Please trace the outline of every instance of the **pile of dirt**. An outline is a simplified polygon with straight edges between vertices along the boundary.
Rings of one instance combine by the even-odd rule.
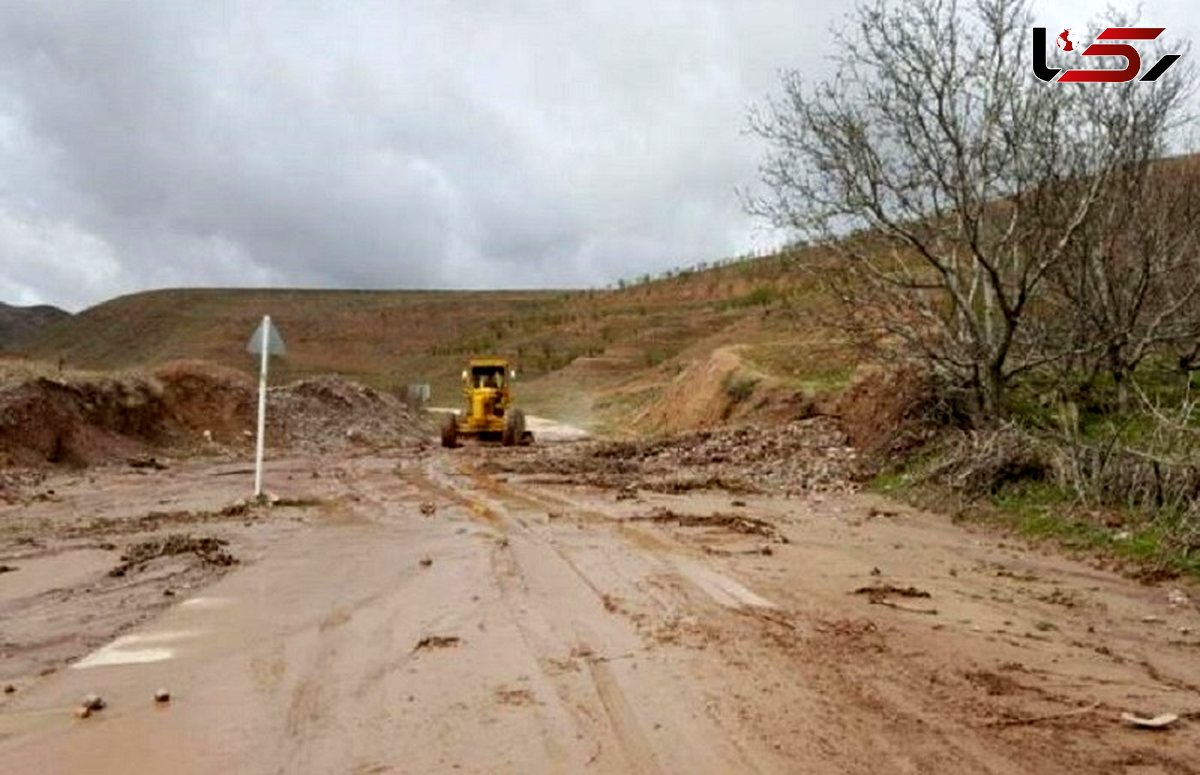
[[[378,448],[421,442],[428,438],[427,420],[396,397],[363,385],[335,377],[318,377],[299,381],[269,391],[268,430],[269,443],[307,451],[321,452],[344,448],[348,445]]]
[[[77,372],[60,373],[29,367],[0,371],[0,468],[33,468],[56,464],[83,466],[142,458],[151,450],[180,455],[236,449],[240,453],[252,444],[256,410],[256,384],[242,372],[199,361],[178,361],[162,365],[151,373],[133,372],[112,375]],[[376,448],[416,441],[428,435],[421,418],[395,397],[340,378],[320,377],[270,389],[268,448],[319,451],[362,445]]]
[[[858,476],[858,456],[835,420],[822,416],[771,427],[745,426],[714,429],[641,440],[584,443],[567,453],[538,450],[493,461],[492,466],[508,472],[558,474],[571,481],[632,491],[640,488],[665,492],[683,492],[696,489],[720,489],[733,492],[763,492],[786,493],[841,492],[853,490]]]
[[[241,444],[245,438],[245,431],[254,428],[257,384],[243,372],[204,361],[184,360],[171,362],[158,367],[153,373],[154,379],[161,385],[164,402],[168,410],[170,423],[198,434],[205,434],[219,444]]]
[[[162,421],[166,413],[161,387],[147,378],[132,375],[112,376],[69,377],[20,373],[0,376],[0,464],[7,466],[34,466],[52,463],[83,465],[108,459],[124,458],[134,454],[146,443],[160,443],[168,440],[169,429]]]

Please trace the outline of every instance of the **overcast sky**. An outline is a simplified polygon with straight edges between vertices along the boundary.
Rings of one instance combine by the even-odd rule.
[[[516,2],[394,0],[388,3],[266,2],[97,2],[4,0],[0,5],[0,301],[23,304],[46,302],[77,309],[135,289],[184,285],[259,285],[376,288],[586,286],[777,245],[782,238],[743,212],[735,190],[753,185],[762,148],[745,134],[746,110],[776,88],[781,67],[827,73],[828,26],[843,13],[841,3],[792,0],[627,0]],[[1143,18],[1195,39],[1190,2],[1152,3]],[[1045,23],[1083,26],[1096,3],[1057,2]]]

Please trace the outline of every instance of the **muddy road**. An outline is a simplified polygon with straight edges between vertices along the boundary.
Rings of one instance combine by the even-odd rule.
[[[698,488],[675,494],[607,488],[534,473],[495,473],[497,456],[554,458],[556,450],[429,449],[351,457],[297,457],[273,463],[268,482],[284,499],[272,508],[239,505],[249,480],[244,465],[186,462],[161,470],[102,470],[48,479],[24,502],[0,508],[0,562],[17,569],[0,575],[0,682],[14,689],[0,696],[0,771],[13,773],[752,772],[1092,772],[1200,772],[1200,620],[1195,589],[1179,581],[1151,586],[867,495],[834,494],[788,497]],[[1122,724],[1122,711],[1181,716],[1170,728],[1154,732]],[[103,695],[108,707],[83,720],[71,712],[89,691]],[[231,564],[193,544],[164,541],[170,535],[216,539]],[[159,687],[171,690],[170,703],[153,701]]]

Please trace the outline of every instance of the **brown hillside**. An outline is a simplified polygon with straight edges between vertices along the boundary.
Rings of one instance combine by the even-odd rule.
[[[10,305],[0,302],[0,351],[18,351],[35,338],[45,329],[57,322],[70,317],[70,313],[56,307],[45,305],[23,307]]]
[[[464,358],[477,353],[503,353],[515,358],[522,373],[520,399],[529,409],[600,428],[611,416],[627,426],[632,415],[643,429],[662,429],[728,418],[753,405],[772,403],[774,393],[844,384],[854,361],[842,343],[818,322],[830,305],[792,255],[781,255],[689,270],[611,290],[466,292],[462,291],[171,290],[140,293],[111,300],[50,328],[32,347],[34,357],[53,362],[62,356],[70,367],[101,370],[153,365],[176,359],[200,359],[251,372],[256,365],[243,349],[261,314],[271,314],[287,342],[290,354],[273,369],[273,382],[332,372],[384,389],[400,389],[409,382],[431,382],[434,404],[457,402],[457,376]],[[715,350],[737,344],[739,369],[705,383],[706,397],[696,397],[683,386],[681,375],[712,358]],[[710,404],[702,410],[682,405],[693,400]]]

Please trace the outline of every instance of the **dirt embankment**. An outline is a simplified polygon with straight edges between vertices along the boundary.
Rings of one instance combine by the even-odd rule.
[[[256,385],[239,371],[196,360],[168,363],[152,371],[105,375],[69,372],[62,374],[28,368],[0,374],[0,467],[41,467],[57,464],[84,466],[128,459],[137,455],[215,453],[252,444],[256,405]],[[295,450],[322,451],[352,445],[376,448],[417,441],[425,436],[420,416],[395,397],[340,378],[320,377],[270,389],[268,446]]]
[[[918,421],[922,413],[928,411],[930,389],[927,378],[914,369],[888,369],[878,366],[860,366],[850,385],[831,402],[831,413],[837,417],[851,445],[867,454],[876,454],[889,450],[898,451],[909,448],[919,442],[922,429]]]

